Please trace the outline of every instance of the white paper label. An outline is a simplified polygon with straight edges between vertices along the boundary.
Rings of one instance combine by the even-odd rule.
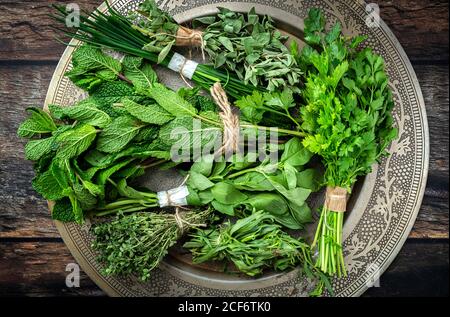
[[[183,55],[176,53],[174,53],[168,65],[168,68],[176,72],[181,72],[181,74],[185,77],[189,79],[192,79],[192,77],[197,67],[198,63],[194,61],[186,59]]]
[[[188,188],[185,186],[182,186],[164,191],[157,192],[157,196],[159,205],[160,207],[175,206],[183,206],[187,205],[187,200],[186,198],[189,194]]]

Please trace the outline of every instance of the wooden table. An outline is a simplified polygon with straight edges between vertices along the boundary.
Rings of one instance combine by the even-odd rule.
[[[49,6],[54,1],[36,0],[26,0],[14,1],[0,0],[0,255],[0,295],[10,295],[45,296],[49,295],[68,296],[80,295],[101,296],[105,295],[83,272],[79,288],[69,288],[65,287],[66,265],[74,261],[69,251],[60,238],[49,216],[46,202],[33,191],[31,184],[33,173],[31,163],[24,160],[23,141],[16,136],[17,125],[25,118],[25,108],[31,105],[42,106],[50,79],[64,47],[53,40],[54,32],[50,29]],[[378,0],[382,17],[399,39],[415,68],[425,100],[430,128],[430,170],[423,204],[414,227],[407,241],[395,261],[381,278],[381,287],[370,289],[364,296],[411,296],[422,295],[431,296],[448,295],[448,232],[449,206],[448,202],[449,144],[448,2],[441,0]],[[80,6],[88,10],[95,8],[101,1],[77,0]]]

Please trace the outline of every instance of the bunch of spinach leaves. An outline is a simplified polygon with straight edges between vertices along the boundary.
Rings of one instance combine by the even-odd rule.
[[[311,221],[311,211],[306,202],[310,193],[318,190],[321,182],[321,175],[314,169],[306,167],[312,155],[309,151],[305,149],[298,138],[291,138],[285,145],[279,161],[275,162],[266,161],[260,162],[249,162],[248,157],[237,154],[231,159],[231,163],[221,162],[215,162],[211,159],[206,158],[194,163],[189,171],[189,177],[187,183],[190,195],[187,197],[189,205],[198,206],[209,204],[217,211],[230,216],[244,216],[250,214],[255,210],[262,210],[273,215],[277,222],[291,229],[302,229],[304,224]]]

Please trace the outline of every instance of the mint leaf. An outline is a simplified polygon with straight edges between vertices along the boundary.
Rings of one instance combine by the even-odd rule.
[[[68,118],[76,121],[81,124],[87,124],[98,127],[102,128],[108,125],[111,121],[110,116],[106,113],[98,108],[96,104],[92,102],[83,102],[74,106],[68,107],[60,107],[56,105],[49,105],[49,108],[52,114],[58,115],[59,119],[66,119]]]
[[[168,122],[175,117],[169,113],[157,104],[153,104],[146,106],[141,105],[125,97],[122,101],[125,110],[129,112],[133,116],[144,122],[158,125],[162,125]]]
[[[47,170],[47,171],[38,176],[33,179],[32,184],[33,188],[41,195],[48,200],[57,200],[62,198],[66,195],[58,181],[53,175],[51,170]]]
[[[188,102],[175,92],[167,88],[163,84],[156,83],[150,87],[147,92],[148,92],[149,96],[153,98],[158,104],[168,112],[174,116],[192,116],[197,113],[196,109]]]
[[[137,90],[150,88],[150,86],[158,81],[157,75],[152,68],[150,64],[146,63],[142,64],[142,58],[130,56],[126,55],[122,63],[124,68],[124,76],[131,81]]]
[[[113,120],[113,122],[104,129],[100,134],[97,141],[97,149],[100,151],[110,153],[118,152],[122,149],[138,134],[140,129],[145,126],[142,122],[140,122],[133,118],[128,116],[122,116]]]
[[[71,72],[69,71],[67,76],[70,76],[73,72],[78,74],[82,71],[90,71],[96,69],[104,69],[108,70],[117,75],[121,70],[122,67],[119,61],[101,52],[101,50],[88,45],[83,45],[76,49],[72,56],[72,62],[75,70],[78,71]]]
[[[111,116],[117,116],[114,113],[114,109],[111,109],[113,104],[120,102],[123,98],[127,98],[137,102],[143,101],[146,97],[138,94],[134,88],[122,81],[114,81],[112,82],[106,82],[102,84],[91,94],[87,101],[93,102],[98,105],[98,108],[106,112]]]
[[[56,125],[51,117],[46,112],[41,109],[33,107],[30,107],[25,110],[30,113],[30,117],[21,124],[18,129],[18,136],[27,138],[31,138],[37,134],[41,134],[50,133],[57,129]]]
[[[71,222],[75,221],[75,217],[70,200],[67,198],[63,198],[63,199],[56,201],[51,213],[52,219],[57,220],[63,222]]]
[[[97,132],[95,128],[89,125],[84,124],[73,129],[62,133],[56,137],[56,141],[58,144],[58,148],[56,156],[57,158],[68,159],[79,156],[82,153],[88,149],[96,137]]]
[[[52,151],[54,142],[54,137],[48,137],[50,138],[46,138],[37,140],[32,140],[28,142],[25,146],[25,156],[27,160],[37,161],[39,159]]]

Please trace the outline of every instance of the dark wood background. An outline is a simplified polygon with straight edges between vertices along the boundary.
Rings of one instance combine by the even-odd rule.
[[[50,20],[47,15],[50,11],[49,4],[54,2],[44,0],[16,1],[0,0],[0,296],[46,296],[50,295],[67,296],[82,295],[103,296],[105,295],[83,272],[79,289],[65,287],[66,265],[75,261],[61,239],[49,216],[46,202],[33,191],[31,184],[33,173],[31,163],[24,160],[23,143],[16,135],[17,126],[25,117],[25,108],[31,105],[42,106],[51,76],[65,47],[53,40],[54,32],[49,28]],[[378,0],[381,16],[394,32],[411,60],[419,80],[425,100],[430,128],[430,161],[428,183],[422,207],[410,236],[396,259],[381,278],[380,287],[371,289],[363,296],[448,296],[448,242],[449,206],[448,202],[449,152],[449,78],[448,1],[426,0]],[[81,7],[88,10],[94,9],[101,1],[76,0]]]

